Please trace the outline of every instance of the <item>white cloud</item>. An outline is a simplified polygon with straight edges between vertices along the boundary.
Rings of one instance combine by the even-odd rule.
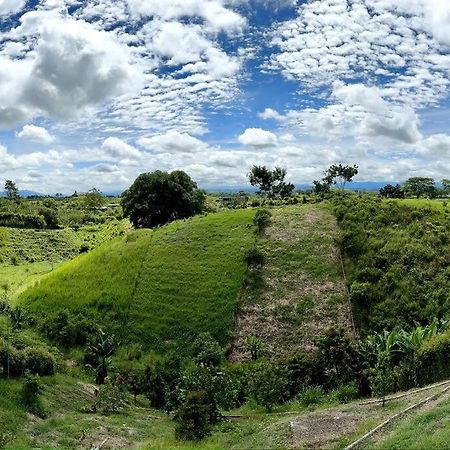
[[[177,131],[170,131],[162,135],[158,135],[148,138],[142,138],[138,140],[138,144],[147,149],[150,150],[161,153],[171,153],[175,154],[182,153],[195,153],[208,148],[208,145],[199,139],[193,137],[186,133],[181,133]]]
[[[8,15],[19,12],[20,11],[24,8],[26,1],[24,0],[0,0],[0,16],[4,15]]]
[[[133,14],[145,17],[157,16],[167,21],[178,19],[185,17],[200,17],[205,20],[209,27],[216,32],[224,31],[230,33],[241,32],[246,23],[244,18],[234,11],[225,7],[222,1],[218,0],[148,0],[144,1],[140,0],[127,0],[130,9]]]
[[[43,144],[50,144],[55,141],[54,137],[45,128],[33,125],[25,125],[21,131],[17,135],[18,138],[35,142]]]
[[[108,100],[133,89],[141,80],[138,68],[132,64],[132,56],[128,47],[119,43],[112,33],[97,30],[91,24],[49,11],[32,11],[22,15],[20,26],[10,32],[10,39],[30,39],[31,50],[21,59],[11,58],[0,53],[0,91],[2,102],[0,109],[0,124],[11,125],[16,121],[41,116],[57,118],[71,118],[81,114],[88,108],[95,108]]]
[[[101,148],[103,149],[108,156],[114,159],[141,157],[141,153],[137,149],[118,138],[112,137],[108,137],[103,143]]]
[[[276,135],[269,131],[258,128],[250,128],[245,130],[245,132],[238,137],[239,142],[245,146],[254,147],[258,147],[262,148],[267,147],[273,147],[277,145],[277,139]]]

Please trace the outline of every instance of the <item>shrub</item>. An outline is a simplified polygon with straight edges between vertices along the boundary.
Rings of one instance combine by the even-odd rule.
[[[174,419],[177,423],[175,430],[176,439],[183,440],[198,441],[208,436],[211,432],[211,426],[214,422],[214,417],[216,417],[216,406],[205,391],[188,392],[185,400],[176,412]]]
[[[248,394],[259,404],[265,407],[270,412],[275,404],[280,404],[287,400],[288,394],[288,378],[286,370],[281,364],[265,361],[259,361],[250,370],[248,374],[249,378],[247,382],[248,384]]]
[[[94,412],[101,408],[104,413],[108,413],[110,412],[115,413],[120,407],[124,400],[123,382],[122,378],[119,376],[114,379],[107,377],[104,383],[100,386],[94,405]]]
[[[300,393],[298,397],[299,402],[304,406],[307,407],[314,405],[320,404],[323,400],[324,394],[323,388],[319,386],[310,386],[303,389]]]
[[[450,376],[450,330],[437,335],[429,340],[419,349],[417,357],[417,376],[420,384],[425,384],[449,378]]]
[[[23,353],[10,344],[7,344],[4,340],[0,340],[0,376],[5,377],[16,377],[22,375],[24,371],[25,367],[23,356]]]
[[[42,347],[28,347],[22,351],[24,364],[26,369],[32,374],[39,375],[52,375],[55,371],[56,361],[54,356]]]
[[[272,215],[269,210],[265,209],[258,209],[254,217],[253,222],[256,227],[258,233],[261,233],[266,229],[270,222],[270,219]]]
[[[260,250],[255,247],[252,247],[252,248],[248,250],[245,256],[245,260],[249,268],[261,268],[265,264],[265,260],[266,260],[265,256]]]
[[[40,401],[40,394],[42,390],[40,385],[38,376],[34,376],[30,374],[26,374],[22,387],[21,394],[21,404],[25,407],[27,411],[38,416],[43,417],[44,413],[42,405]]]
[[[334,391],[333,396],[341,403],[347,404],[348,403],[353,400],[357,399],[359,396],[359,390],[356,384],[348,384],[350,385],[345,385],[339,388]]]
[[[194,362],[199,365],[210,367],[218,366],[222,360],[223,354],[222,348],[220,346],[217,341],[215,341],[209,333],[201,333],[194,342],[193,346]]]

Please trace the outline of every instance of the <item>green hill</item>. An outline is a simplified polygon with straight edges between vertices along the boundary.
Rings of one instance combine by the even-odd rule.
[[[250,225],[254,212],[248,209],[208,215],[174,223],[154,230],[140,230],[132,232],[73,260],[55,270],[20,296],[18,302],[39,320],[50,320],[61,308],[89,317],[116,334],[122,343],[139,342],[145,346],[159,351],[179,345],[184,345],[200,332],[210,331],[221,344],[225,344],[232,329],[234,311],[246,268],[243,255],[252,243],[253,231]]]

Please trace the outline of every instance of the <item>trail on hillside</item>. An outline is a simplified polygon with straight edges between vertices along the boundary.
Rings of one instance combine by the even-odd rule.
[[[235,320],[235,336],[232,344],[231,359],[238,360],[249,358],[244,349],[245,339],[249,336],[254,336],[261,340],[269,351],[276,356],[290,355],[300,351],[311,351],[314,347],[314,340],[325,330],[333,325],[338,325],[352,332],[351,310],[348,299],[340,258],[339,249],[336,242],[340,232],[334,216],[326,210],[312,206],[306,205],[274,210],[270,226],[259,240],[257,246],[265,255],[267,260],[263,269],[250,275],[241,292],[239,302],[240,307]]]

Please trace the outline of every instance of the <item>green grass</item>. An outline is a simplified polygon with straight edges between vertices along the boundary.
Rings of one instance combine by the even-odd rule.
[[[369,448],[386,449],[403,449],[407,448],[422,449],[440,449],[449,448],[450,436],[450,400],[447,400],[438,405],[430,411],[419,414],[405,420],[396,425],[386,438],[377,443],[371,443]]]
[[[56,269],[31,288],[20,295],[18,302],[36,316],[46,316],[63,308],[75,311],[84,311],[106,327],[117,334],[122,342],[140,342],[146,347],[158,351],[172,347],[183,346],[203,331],[210,331],[223,346],[227,342],[232,329],[234,309],[246,269],[244,254],[251,244],[253,237],[253,230],[250,224],[255,211],[249,210],[239,210],[193,218],[185,221],[176,222],[155,230],[138,230],[77,258]]]

